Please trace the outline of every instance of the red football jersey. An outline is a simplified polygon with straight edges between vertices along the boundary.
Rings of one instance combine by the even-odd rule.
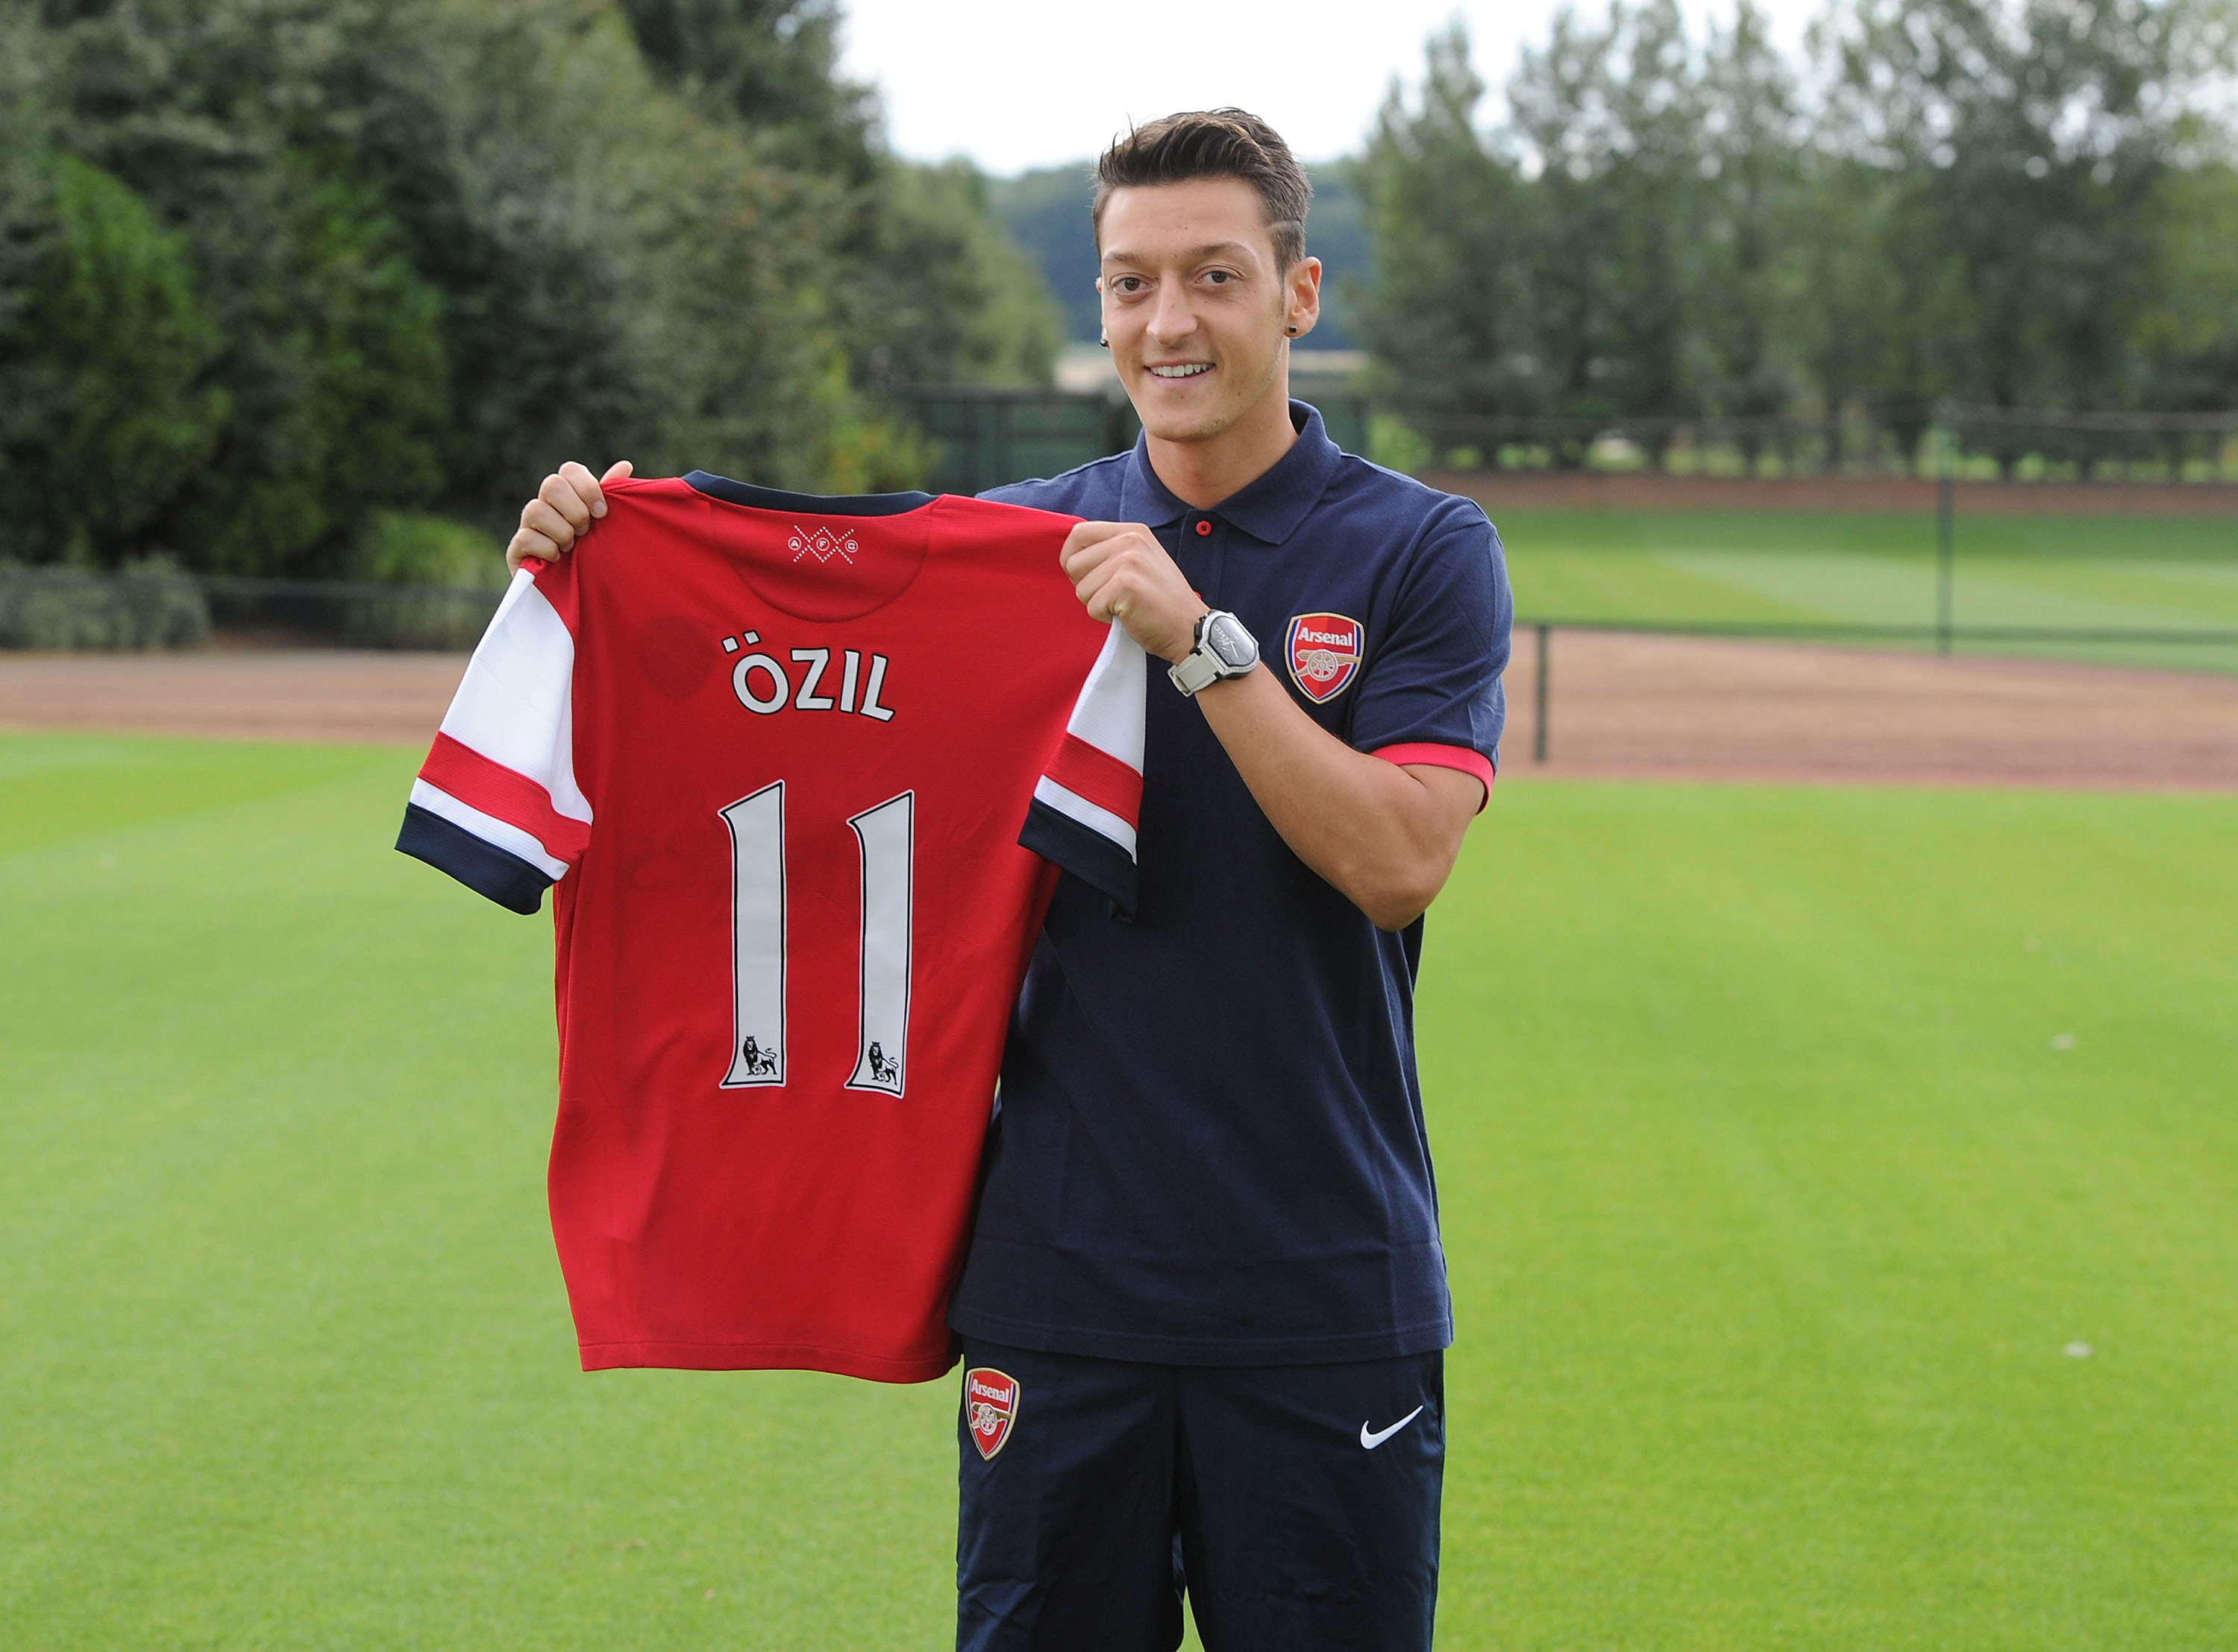
[[[517,578],[473,658],[414,790],[400,846],[513,909],[533,912],[554,883],[560,1097],[548,1180],[554,1231],[586,1366],[807,1367],[895,1382],[935,1378],[952,1364],[944,1311],[961,1258],[1007,1023],[1059,864],[1131,905],[1146,661],[1122,630],[1089,620],[1056,562],[1072,518],[946,496],[831,499],[772,492],[700,474],[607,485],[610,514],[574,555]]]

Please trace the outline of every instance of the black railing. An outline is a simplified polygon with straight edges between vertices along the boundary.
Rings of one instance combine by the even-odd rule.
[[[2145,628],[1952,624],[1946,610],[1935,624],[1879,624],[1831,622],[1702,622],[1518,618],[1513,629],[1534,634],[1533,760],[1543,763],[1550,759],[1553,634],[1563,631],[1733,640],[1857,643],[1925,646],[1946,656],[1968,644],[1992,650],[2046,648],[2063,652],[2077,647],[2148,648],[2185,646],[2238,649],[2238,629],[2206,627]]]
[[[894,402],[932,443],[934,464],[924,486],[936,492],[972,495],[1007,483],[1054,475],[1133,446],[1141,426],[1129,402],[1114,392],[968,387],[916,388],[895,393]],[[1370,457],[1370,411],[1365,397],[1347,393],[1308,396],[1320,411],[1330,438],[1347,451]]]
[[[1410,412],[1400,415],[1439,467],[1463,470],[1570,470],[1745,477],[1864,475],[1932,477],[1950,469],[1963,475],[2076,480],[2238,481],[2238,413],[2063,413],[1950,403],[1846,409],[1830,415],[1606,414],[1582,415]]]
[[[355,581],[321,581],[146,572],[105,574],[71,569],[0,566],[0,647],[21,649],[149,649],[197,646],[221,634],[232,639],[384,649],[469,650],[485,630],[503,593],[500,589],[454,589]]]

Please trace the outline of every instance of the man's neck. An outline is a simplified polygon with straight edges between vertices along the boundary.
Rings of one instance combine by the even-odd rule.
[[[1245,418],[1212,439],[1199,442],[1175,442],[1148,435],[1145,445],[1151,468],[1162,484],[1184,504],[1199,510],[1209,509],[1243,489],[1277,464],[1297,439],[1297,432],[1290,421],[1286,373]]]

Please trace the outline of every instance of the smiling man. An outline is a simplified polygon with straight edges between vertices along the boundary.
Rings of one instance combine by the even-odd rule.
[[[1288,399],[1288,344],[1315,323],[1321,270],[1303,245],[1309,184],[1280,137],[1255,116],[1231,109],[1173,116],[1133,131],[1101,158],[1095,208],[1106,338],[1144,431],[1133,452],[989,497],[1082,518],[1061,552],[1080,601],[1169,664],[1149,684],[1134,917],[1074,877],[1061,877],[1011,1024],[974,1236],[949,1318],[963,1341],[958,1646],[1147,1652],[1179,1644],[1184,1589],[1208,1649],[1429,1648],[1435,1602],[1450,1306],[1412,1037],[1422,922],[1494,777],[1512,611],[1498,538],[1480,508],[1339,452],[1314,410]],[[525,508],[511,557],[560,555],[604,511],[596,480],[570,464]]]

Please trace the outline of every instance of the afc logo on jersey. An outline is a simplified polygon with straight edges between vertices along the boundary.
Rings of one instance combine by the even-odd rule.
[[[1012,1428],[1019,1404],[1019,1386],[1016,1379],[993,1368],[977,1367],[965,1371],[963,1403],[966,1424],[973,1444],[983,1460],[990,1460],[1002,1449]]]
[[[812,554],[819,565],[828,563],[836,553],[846,565],[851,566],[859,547],[858,539],[852,532],[839,534],[823,524],[811,532],[796,524],[787,543],[793,553],[792,561],[798,562],[804,555]]]
[[[1355,676],[1364,652],[1364,627],[1356,620],[1339,614],[1322,612],[1293,617],[1286,634],[1288,670],[1300,690],[1315,704],[1326,702],[1341,691]]]

